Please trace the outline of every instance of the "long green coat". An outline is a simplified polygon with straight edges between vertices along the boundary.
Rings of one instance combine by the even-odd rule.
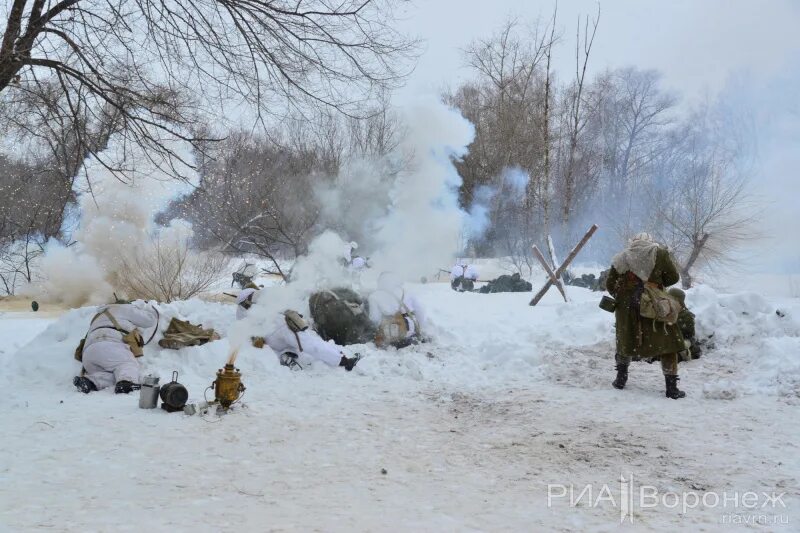
[[[642,284],[634,275],[620,274],[612,265],[606,284],[606,289],[617,301],[615,314],[616,320],[616,337],[617,351],[620,355],[629,356],[635,359],[642,358],[657,357],[664,354],[676,353],[685,349],[682,335],[678,326],[654,321],[640,316],[636,300]],[[679,274],[666,249],[658,248],[655,265],[648,281],[658,284],[663,288],[671,286],[679,281]]]

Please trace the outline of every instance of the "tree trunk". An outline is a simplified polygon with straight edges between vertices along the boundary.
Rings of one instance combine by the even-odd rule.
[[[693,284],[693,278],[690,272],[692,268],[695,264],[709,237],[709,234],[704,233],[701,235],[695,235],[693,239],[693,246],[689,257],[680,272],[681,276],[681,281],[683,289],[690,289]]]

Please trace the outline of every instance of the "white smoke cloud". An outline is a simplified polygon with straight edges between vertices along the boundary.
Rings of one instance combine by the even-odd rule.
[[[374,239],[375,225],[378,220],[386,215],[393,183],[392,169],[395,164],[391,156],[388,160],[362,159],[346,162],[337,176],[328,182],[321,183],[316,187],[315,192],[321,211],[320,215],[323,225],[335,231],[340,232],[343,238],[357,241],[368,248],[373,248],[375,244]]]
[[[473,200],[468,211],[468,216],[466,220],[465,229],[468,237],[472,239],[479,239],[487,230],[491,224],[491,220],[490,216],[492,208],[492,202],[497,194],[498,190],[490,186],[481,186],[475,189],[473,196]]]
[[[48,243],[41,265],[41,279],[28,290],[45,301],[61,302],[70,306],[104,303],[111,298],[122,268],[122,261],[140,248],[153,242],[150,238],[157,230],[152,218],[175,197],[189,189],[192,185],[174,179],[160,169],[170,163],[183,176],[199,178],[190,167],[177,161],[155,160],[152,154],[146,154],[137,145],[128,145],[123,137],[113,137],[103,155],[106,162],[113,161],[113,167],[127,169],[120,173],[124,181],[93,158],[87,160],[76,182],[76,189],[79,193],[79,225],[73,237],[76,243],[67,248],[55,242]],[[167,144],[188,163],[192,161],[191,147],[183,142],[166,140]],[[166,236],[187,235],[187,224],[173,224]]]
[[[377,222],[376,238],[380,248],[373,258],[373,264],[378,271],[389,270],[395,272],[405,279],[418,279],[434,272],[442,265],[448,265],[458,251],[466,214],[458,206],[457,190],[462,181],[453,164],[452,158],[464,156],[474,137],[474,126],[456,111],[438,102],[415,105],[404,115],[409,132],[403,147],[412,157],[410,168],[398,177],[390,194],[391,202],[387,215]]]
[[[498,207],[494,203],[499,194],[506,201],[519,202],[523,200],[530,178],[529,174],[518,167],[507,167],[499,174],[499,185],[484,185],[477,188],[474,192],[472,202],[468,210],[468,216],[466,220],[466,233],[472,239],[480,239],[490,227],[492,211]]]
[[[516,199],[521,199],[525,194],[528,184],[530,181],[530,175],[521,168],[516,166],[514,167],[508,167],[504,169],[501,176],[503,184],[509,191],[512,197]]]
[[[449,264],[459,251],[461,234],[470,216],[458,205],[458,188],[462,183],[451,158],[464,156],[474,136],[474,127],[457,112],[441,103],[433,101],[417,105],[402,113],[409,134],[397,153],[389,156],[409,161],[408,167],[393,180],[387,180],[387,169],[393,163],[360,161],[345,167],[331,186],[320,187],[317,192],[324,205],[323,219],[332,227],[348,232],[345,236],[328,229],[312,241],[307,254],[296,261],[289,284],[262,289],[247,318],[236,325],[231,333],[232,346],[245,346],[254,331],[264,331],[279,313],[287,309],[308,313],[308,296],[319,289],[352,284],[352,274],[339,263],[348,240],[359,234],[370,244],[372,268],[367,283],[373,283],[381,271],[392,271],[405,280],[418,280]]]

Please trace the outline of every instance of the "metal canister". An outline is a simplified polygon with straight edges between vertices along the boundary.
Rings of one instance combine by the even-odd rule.
[[[614,313],[616,308],[617,304],[616,300],[610,296],[604,295],[601,299],[600,304],[599,302],[599,307],[607,312]]]
[[[143,378],[140,391],[139,407],[143,409],[152,409],[157,407],[159,391],[160,389],[158,376],[148,375]]]
[[[160,394],[162,402],[162,409],[171,412],[182,411],[188,399],[188,391],[183,385],[177,382],[178,376],[178,372],[173,370],[172,381],[161,387]]]

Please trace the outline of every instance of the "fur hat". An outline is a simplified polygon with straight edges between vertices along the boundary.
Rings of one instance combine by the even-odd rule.
[[[652,235],[646,232],[641,232],[637,234],[631,239],[632,242],[636,241],[655,242],[655,241]]]

